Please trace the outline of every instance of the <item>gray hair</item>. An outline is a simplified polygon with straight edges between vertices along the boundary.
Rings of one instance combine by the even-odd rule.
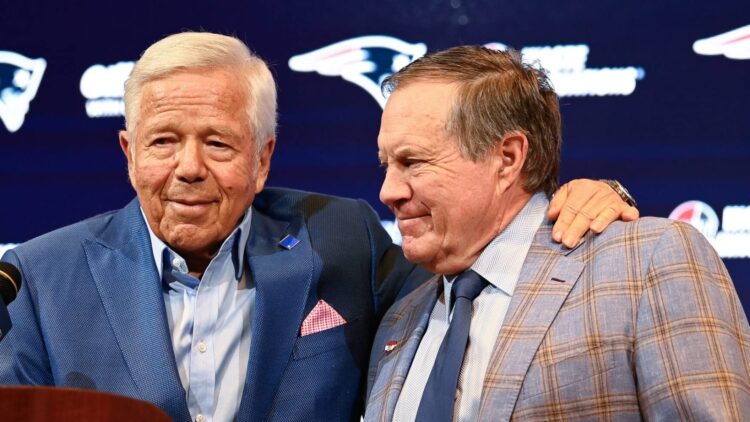
[[[545,191],[549,196],[557,189],[559,177],[561,139],[561,122],[558,99],[543,70],[523,63],[520,53],[512,50],[503,52],[477,46],[461,46],[429,54],[413,62],[384,80],[382,87],[386,94],[415,81],[433,81],[459,84],[457,94],[445,127],[446,134],[456,137],[459,148],[464,156],[474,161],[484,158],[488,152],[504,135],[517,131],[526,135],[529,143],[529,151],[522,171],[526,178],[524,189],[528,192]]]
[[[254,138],[259,152],[268,139],[275,137],[277,116],[276,111],[276,86],[272,75],[265,62],[249,50],[243,42],[236,38],[224,35],[202,32],[184,32],[165,37],[150,46],[136,63],[125,84],[124,100],[126,128],[131,138],[135,140],[137,124],[140,110],[141,90],[146,83],[173,73],[186,70],[209,70],[222,69],[231,71],[241,77],[245,83],[247,105],[246,110],[250,126],[254,131]]]

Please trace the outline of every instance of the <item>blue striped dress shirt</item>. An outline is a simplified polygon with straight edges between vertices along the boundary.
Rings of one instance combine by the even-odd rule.
[[[180,379],[186,392],[189,411],[195,422],[230,421],[236,418],[245,382],[252,327],[251,315],[255,302],[255,291],[244,264],[245,247],[250,233],[252,210],[248,210],[238,226],[223,243],[199,280],[189,275],[186,261],[149,230],[154,261],[160,277],[165,282],[164,297],[167,316]]]

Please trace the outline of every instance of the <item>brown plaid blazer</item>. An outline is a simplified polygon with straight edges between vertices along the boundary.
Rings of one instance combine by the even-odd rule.
[[[750,420],[750,327],[731,280],[720,258],[702,235],[684,223],[655,218],[644,218],[630,223],[613,223],[602,235],[589,235],[572,251],[551,242],[551,223],[542,224],[531,246],[488,365],[481,398],[480,413],[481,421],[532,420]],[[393,306],[382,321],[373,346],[368,380],[366,421],[390,421],[415,352],[440,292],[439,278],[433,279]],[[384,352],[385,342],[397,340],[395,350]]]

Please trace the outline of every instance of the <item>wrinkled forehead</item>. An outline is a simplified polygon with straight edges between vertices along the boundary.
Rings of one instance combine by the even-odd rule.
[[[244,121],[245,94],[243,90],[239,89],[237,80],[231,73],[217,71],[215,72],[183,72],[163,77],[147,82],[143,87],[140,107],[143,117],[170,111],[182,111],[191,110],[196,114],[203,117],[218,116],[232,117]]]
[[[430,81],[411,82],[404,86],[400,86],[392,92],[386,103],[382,117],[379,138],[386,140],[393,137],[401,137],[413,135],[426,136],[435,136],[444,134],[454,101],[456,93],[456,86],[450,83]]]
[[[189,69],[169,73],[147,81],[143,84],[141,92],[143,100],[147,95],[152,99],[161,99],[172,96],[190,95],[211,97],[223,95],[229,100],[244,96],[240,78],[234,73],[224,69]]]

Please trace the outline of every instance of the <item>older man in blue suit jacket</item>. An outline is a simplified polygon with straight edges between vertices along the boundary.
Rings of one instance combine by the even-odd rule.
[[[392,92],[384,111],[378,143],[382,162],[387,171],[380,198],[395,212],[404,240],[405,257],[439,274],[393,306],[384,317],[373,344],[365,421],[376,421],[639,420],[746,420],[750,414],[750,327],[725,268],[707,241],[692,227],[669,220],[652,218],[615,224],[598,236],[588,236],[572,250],[550,242],[551,224],[544,219],[549,197],[557,183],[560,154],[560,117],[557,99],[543,71],[522,62],[518,53],[494,51],[479,47],[459,47],[427,55],[402,69],[384,83]]]
[[[120,133],[120,144],[127,158],[130,179],[139,197],[121,210],[104,214],[36,238],[7,253],[4,259],[21,268],[25,286],[10,308],[15,327],[0,345],[0,382],[92,388],[139,398],[156,404],[176,420],[358,420],[363,404],[364,376],[373,334],[382,315],[400,293],[410,290],[430,275],[407,261],[382,228],[375,213],[364,202],[282,189],[263,189],[274,150],[276,97],[273,79],[266,65],[235,38],[212,34],[184,33],[165,38],[147,49],[125,84],[126,130]],[[606,200],[593,206],[614,219]]]

